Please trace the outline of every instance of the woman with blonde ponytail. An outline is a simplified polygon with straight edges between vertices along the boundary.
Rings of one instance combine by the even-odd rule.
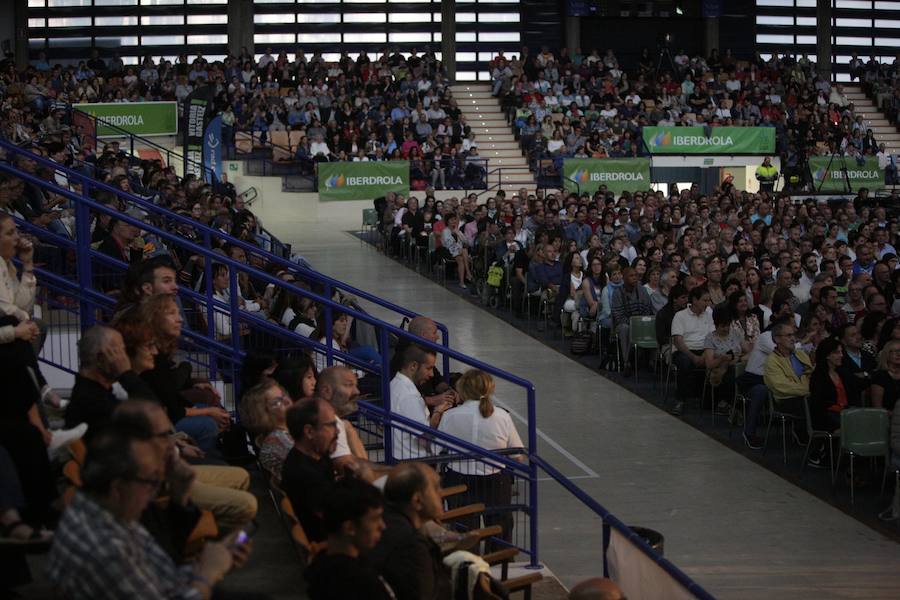
[[[462,375],[456,385],[462,404],[444,413],[438,430],[488,450],[499,450],[524,447],[508,411],[494,407],[493,398],[495,385],[490,375],[478,369],[471,369]],[[447,498],[451,508],[472,503],[484,503],[487,509],[484,515],[484,526],[500,525],[503,530],[500,538],[510,542],[513,523],[512,511],[508,508],[511,504],[513,478],[501,468],[482,461],[468,460],[451,461],[443,482],[445,487],[461,484],[467,485],[467,492]],[[479,517],[475,516],[462,523],[470,529],[480,528]],[[486,551],[497,550],[489,542]],[[515,455],[515,459],[523,459],[524,455]]]

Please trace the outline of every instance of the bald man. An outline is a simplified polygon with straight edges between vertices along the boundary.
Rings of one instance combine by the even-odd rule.
[[[433,376],[419,387],[427,407],[433,408],[447,402],[458,403],[458,395],[444,380],[442,375],[436,366],[433,370]],[[440,334],[436,324],[432,319],[422,316],[417,316],[412,319],[408,325],[407,330],[412,334],[436,344],[440,343]],[[391,361],[391,374],[392,378],[400,368],[404,349],[414,342],[404,338],[399,341]]]
[[[625,597],[618,585],[610,579],[606,578],[591,578],[580,583],[573,587],[568,596],[569,600],[624,600]]]

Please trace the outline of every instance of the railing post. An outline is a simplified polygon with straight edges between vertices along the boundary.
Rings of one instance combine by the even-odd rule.
[[[540,568],[538,556],[538,465],[530,459],[529,464],[529,525],[530,561],[529,568]],[[535,389],[532,384],[527,391],[528,433],[528,451],[529,457],[537,455],[536,403]]]
[[[75,207],[76,229],[75,235],[76,247],[76,264],[79,286],[84,290],[93,289],[91,261],[91,234],[90,223],[91,219],[89,206],[84,202],[78,202]],[[87,298],[87,294],[83,294],[79,302],[80,307],[82,331],[87,330],[95,323],[94,306]],[[90,181],[85,177],[81,177],[82,189],[82,198],[90,199]]]
[[[240,292],[238,284],[238,273],[236,268],[229,268],[229,302],[231,334],[231,344],[237,356],[240,352],[240,324],[239,315],[241,310],[239,302],[240,296]]]
[[[330,367],[333,363],[333,316],[334,310],[329,304],[325,304],[324,316],[325,320],[324,336],[326,349],[325,351],[326,359],[326,365]]]
[[[392,445],[393,433],[391,425],[392,418],[390,396],[390,362],[388,348],[389,350],[389,340],[388,331],[383,326],[379,326],[379,339],[382,350],[381,355],[381,379],[382,403],[386,416],[386,421],[383,432],[384,454],[384,462],[387,464],[393,464]]]
[[[445,381],[448,385],[450,382],[450,356],[445,351],[442,355],[442,365]],[[443,347],[449,349],[449,331],[447,327],[443,326],[441,327],[442,343]]]
[[[603,576],[609,578],[608,552],[609,545],[611,541],[611,527],[608,522],[604,519],[602,530],[603,565]]]
[[[206,299],[205,305],[207,326],[207,336],[211,339],[217,339],[215,323],[215,311],[213,303],[213,277],[212,262],[210,257],[204,257],[204,272],[203,276],[204,286],[204,292]],[[216,379],[217,371],[217,364],[215,359],[211,355],[208,367],[210,375],[210,379]],[[212,241],[209,231],[203,231],[203,243],[205,248],[212,248]]]

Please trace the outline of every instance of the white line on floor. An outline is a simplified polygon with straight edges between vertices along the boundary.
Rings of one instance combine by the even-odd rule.
[[[573,480],[590,479],[599,478],[599,476],[595,474],[596,475],[585,475],[567,476],[566,479]],[[536,480],[541,481],[555,481],[552,477],[540,477]]]
[[[546,434],[539,428],[537,428],[536,434],[553,448],[584,472],[588,476],[592,478],[599,477],[599,475],[584,463],[568,451],[562,446]],[[514,410],[498,402],[495,397],[495,404],[505,409],[516,419],[527,426],[527,420],[521,415]]]

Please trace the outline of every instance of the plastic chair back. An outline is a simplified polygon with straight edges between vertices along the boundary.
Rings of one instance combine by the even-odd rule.
[[[655,316],[633,316],[630,318],[629,331],[632,344],[645,349],[654,349],[658,347],[656,336],[655,323]]]
[[[846,409],[840,413],[841,427],[841,448],[860,456],[888,456],[890,451],[890,414],[887,410],[872,408],[856,408],[852,409]]]
[[[377,214],[374,208],[363,209],[363,213],[362,222],[363,226],[375,226],[377,223]]]
[[[814,431],[812,423],[811,412],[809,406],[809,397],[804,395],[803,399],[803,403],[805,418],[805,425],[807,436],[811,438],[813,435],[813,431]]]

